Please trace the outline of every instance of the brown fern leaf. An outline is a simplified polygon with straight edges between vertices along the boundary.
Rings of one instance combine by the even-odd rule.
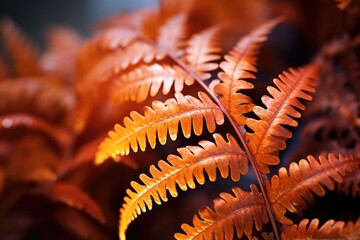
[[[268,222],[268,217],[263,196],[258,190],[255,185],[251,185],[251,192],[244,191],[237,187],[232,189],[234,195],[227,193],[221,193],[219,198],[214,201],[214,210],[207,207],[204,207],[199,210],[199,216],[195,215],[193,219],[193,227],[183,223],[182,228],[185,232],[185,234],[175,233],[175,238],[179,240],[186,239],[224,239],[229,240],[234,238],[234,227],[236,231],[237,238],[241,238],[244,234],[250,238],[253,231],[253,222],[258,231],[262,229],[262,225]]]
[[[220,173],[223,178],[227,178],[231,171],[231,178],[235,181],[240,180],[240,173],[244,175],[248,170],[248,162],[243,151],[232,136],[228,134],[228,142],[225,141],[222,136],[218,134],[214,134],[215,144],[209,141],[203,141],[199,142],[199,146],[189,146],[177,149],[181,156],[169,155],[166,162],[162,160],[158,162],[159,169],[152,165],[150,168],[151,177],[141,173],[140,177],[142,184],[132,182],[131,184],[135,191],[128,189],[127,193],[129,197],[125,197],[125,201],[120,212],[120,236],[124,238],[126,230],[131,221],[141,213],[146,211],[146,207],[151,211],[154,200],[159,205],[164,201],[168,201],[167,192],[168,190],[172,197],[177,197],[178,193],[176,186],[177,184],[184,192],[189,188],[194,189],[196,185],[194,177],[199,184],[205,184],[205,171],[211,181],[216,181],[216,169],[219,169]]]
[[[142,41],[135,41],[125,49],[118,49],[115,51],[108,54],[98,62],[84,78],[85,79],[79,79],[77,86],[78,90],[82,93],[88,95],[90,90],[91,93],[97,93],[97,86],[100,84],[108,83],[111,79],[119,74],[123,70],[127,68],[132,65],[135,65],[142,61],[146,63],[149,63],[156,59],[157,60],[161,60],[165,56],[163,53],[159,53],[155,48],[146,43]]]
[[[254,85],[245,79],[256,79],[252,72],[256,72],[257,70],[255,66],[257,59],[257,54],[262,44],[267,40],[267,36],[274,26],[280,22],[280,19],[275,19],[260,26],[249,34],[240,39],[231,52],[223,58],[226,60],[220,63],[220,68],[224,71],[217,74],[221,82],[215,85],[214,88],[215,93],[219,95],[219,99],[234,119],[239,125],[245,125],[246,118],[243,114],[250,112],[254,105],[251,98],[239,92],[242,90],[252,89]]]
[[[347,195],[354,197],[354,198],[359,197],[360,197],[360,169],[356,169],[351,173],[346,175],[341,183],[338,184],[337,188],[338,192],[343,192]]]
[[[75,208],[86,213],[93,218],[99,222],[104,224],[106,220],[104,214],[102,210],[95,200],[85,192],[77,186],[75,184],[63,182],[54,182],[50,187],[46,188],[40,188],[36,190],[36,192],[44,195],[52,201],[57,202],[63,203],[70,207]]]
[[[185,26],[187,18],[187,15],[183,13],[180,14],[175,16],[169,19],[164,25],[160,27],[159,32],[159,34],[157,40],[157,45],[163,49],[164,49],[164,51],[173,53],[178,57],[182,56],[183,53],[182,48],[183,48],[185,44],[184,37],[185,39],[186,30]]]
[[[221,57],[219,53],[221,52],[221,48],[218,47],[216,43],[216,39],[219,33],[219,28],[213,27],[193,36],[187,43],[186,53],[184,57],[185,62],[196,75],[200,77],[200,79],[205,80],[211,77],[210,72],[218,68],[218,64],[213,62],[220,59]]]
[[[72,108],[74,99],[70,92],[66,87],[55,84],[47,78],[23,78],[19,79],[0,82],[0,115],[7,114],[5,115],[16,114],[27,114],[40,117],[49,121],[49,122],[61,125],[65,125],[67,120],[68,114]]]
[[[174,84],[175,92],[180,92],[183,90],[184,84],[191,85],[194,83],[194,79],[188,75],[189,74],[176,65],[172,66],[166,65],[161,65],[156,63],[151,65],[143,65],[128,73],[120,75],[119,77],[114,80],[114,86],[111,90],[111,99],[118,104],[122,103],[129,100],[138,102],[142,102],[146,100],[149,94],[153,97],[158,93],[162,84],[163,88],[162,93],[167,96]]]
[[[335,222],[334,220],[329,220],[326,222],[319,228],[319,219],[314,219],[310,221],[307,219],[303,219],[297,226],[296,224],[288,226],[284,225],[282,229],[283,230],[281,238],[284,240],[293,239],[305,240],[308,239],[323,239],[334,240],[338,239],[351,240],[356,240],[360,239],[360,218],[354,223],[350,221],[346,223],[342,221]]]
[[[70,144],[71,140],[71,136],[70,132],[66,130],[54,125],[47,122],[40,118],[26,114],[9,114],[7,115],[0,116],[0,132],[3,130],[13,129],[23,127],[29,128],[35,130],[35,129],[49,136],[53,139],[58,143],[60,147],[65,148]]]
[[[71,234],[72,238],[76,239],[99,240],[109,240],[114,239],[109,236],[109,234],[105,232],[103,228],[90,219],[80,212],[76,211],[72,208],[63,208],[57,211],[56,211],[53,217],[55,222],[63,229],[67,232]]]
[[[318,64],[314,64],[298,69],[291,69],[280,74],[278,79],[273,80],[277,88],[270,86],[267,89],[272,97],[265,95],[261,98],[266,107],[255,106],[253,111],[261,120],[256,120],[251,118],[247,118],[246,125],[254,131],[254,133],[246,133],[246,138],[249,142],[248,146],[254,157],[260,172],[264,174],[269,173],[269,165],[275,165],[279,164],[279,151],[285,149],[286,145],[286,139],[292,137],[291,132],[283,126],[285,125],[295,127],[298,122],[293,118],[299,118],[301,115],[297,109],[304,110],[305,106],[299,101],[300,99],[311,100],[311,96],[306,92],[314,92],[317,81]]]
[[[119,124],[115,125],[115,131],[109,131],[109,137],[100,144],[96,157],[96,163],[102,163],[105,159],[119,155],[127,155],[130,151],[130,147],[135,153],[140,148],[144,152],[147,140],[151,147],[155,148],[157,138],[161,144],[167,143],[167,135],[168,131],[171,139],[176,140],[178,133],[178,126],[180,121],[183,134],[186,138],[190,138],[192,127],[195,135],[200,135],[203,130],[203,118],[205,119],[207,128],[209,132],[213,132],[217,124],[221,125],[224,121],[224,117],[223,113],[217,105],[213,103],[211,99],[205,94],[199,91],[199,96],[200,100],[191,96],[185,96],[180,93],[175,93],[175,98],[168,99],[165,103],[158,101],[154,101],[151,107],[144,107],[144,117],[134,111],[130,113],[130,117],[124,118],[124,127],[120,126]]]
[[[13,62],[12,66],[14,66],[15,74],[18,76],[32,76],[39,75],[40,71],[38,63],[38,51],[34,45],[30,41],[13,22],[9,19],[3,19],[0,23],[0,34],[3,40],[4,45],[6,46],[6,50],[10,57]]]
[[[360,155],[340,155],[337,159],[333,154],[329,154],[327,158],[320,156],[318,160],[312,156],[308,156],[307,160],[303,159],[298,163],[291,163],[288,171],[284,168],[280,168],[278,175],[273,176],[271,180],[271,186],[268,186],[269,198],[271,202],[274,213],[278,220],[284,224],[292,224],[291,220],[283,215],[288,211],[299,214],[307,207],[307,203],[313,202],[313,193],[319,196],[324,196],[325,192],[324,187],[334,191],[335,186],[335,182],[339,182],[343,181],[343,177],[347,172],[351,172],[360,167]]]
[[[79,78],[89,71],[94,64],[100,60],[109,53],[117,49],[121,49],[127,47],[133,41],[138,37],[139,33],[133,30],[125,28],[116,28],[112,29],[105,30],[100,33],[86,42],[80,50],[77,58],[78,66],[77,64],[78,78]]]
[[[75,62],[76,56],[82,42],[80,37],[78,33],[73,29],[68,27],[62,27],[58,26],[56,27],[52,27],[47,33],[47,48],[46,52],[42,55],[39,64],[41,68],[43,73],[47,75],[54,75],[59,78],[63,81],[72,82],[73,78]]]

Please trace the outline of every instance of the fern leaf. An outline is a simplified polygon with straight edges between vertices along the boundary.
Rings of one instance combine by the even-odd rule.
[[[81,239],[94,240],[110,240],[112,239],[107,232],[105,232],[104,228],[80,212],[75,210],[71,208],[63,208],[57,211],[56,211],[53,217],[56,223],[64,230],[68,233],[70,233],[72,237],[66,237],[69,238]]]
[[[80,37],[77,32],[73,29],[68,27],[52,27],[47,34],[47,50],[41,57],[39,64],[43,73],[47,75],[54,75],[62,80],[66,80],[69,82],[73,80],[72,78],[74,73],[75,67],[75,60],[79,50],[82,42]]]
[[[140,175],[142,184],[132,182],[135,192],[129,189],[127,191],[129,197],[125,197],[125,203],[120,211],[121,215],[120,222],[120,235],[124,237],[127,228],[131,221],[141,213],[146,211],[146,206],[150,211],[154,200],[159,205],[163,201],[167,201],[167,190],[175,198],[178,194],[176,184],[185,192],[188,188],[194,189],[196,186],[194,179],[200,184],[205,184],[205,170],[211,182],[216,180],[216,169],[219,169],[220,173],[223,178],[227,178],[231,171],[231,178],[235,181],[240,180],[240,174],[246,174],[248,170],[247,168],[248,164],[245,154],[231,135],[228,135],[228,143],[218,134],[214,134],[215,144],[209,141],[203,141],[199,142],[199,146],[189,146],[178,149],[180,156],[170,155],[167,157],[168,162],[162,161],[158,163],[159,169],[154,166],[150,167],[151,178],[144,174]]]
[[[338,192],[343,192],[347,195],[354,197],[352,198],[360,197],[360,169],[356,169],[358,170],[354,170],[351,174],[348,174],[344,177],[343,182],[339,183],[337,187]]]
[[[213,132],[217,124],[221,125],[224,121],[223,113],[218,106],[214,104],[210,98],[205,94],[199,91],[199,96],[200,100],[191,96],[185,96],[180,93],[176,93],[174,98],[169,99],[163,103],[159,101],[154,101],[152,107],[144,107],[144,116],[134,111],[130,113],[130,117],[124,118],[124,127],[120,126],[119,124],[115,125],[115,131],[109,131],[109,137],[102,142],[96,156],[96,163],[100,163],[109,157],[114,157],[117,155],[127,155],[130,151],[130,147],[135,153],[140,148],[144,152],[147,140],[152,148],[155,148],[157,138],[161,144],[167,143],[167,132],[169,132],[170,137],[173,141],[177,138],[179,121],[183,133],[186,138],[190,138],[192,127],[195,135],[200,135],[203,130],[203,118],[205,119],[207,128],[209,132]]]
[[[124,49],[118,49],[115,51],[108,54],[98,62],[94,68],[82,79],[77,82],[77,86],[78,90],[87,95],[89,94],[89,91],[93,93],[98,93],[98,88],[99,84],[104,84],[108,83],[111,79],[115,77],[123,70],[128,68],[129,66],[138,64],[141,60],[142,62],[149,63],[156,59],[161,60],[164,56],[163,54],[158,52],[155,48],[144,42],[140,41],[136,41]]]
[[[15,71],[17,76],[34,76],[39,74],[40,70],[38,64],[38,51],[36,48],[17,26],[9,19],[3,19],[0,23],[0,34],[3,40],[4,45],[6,46],[6,50],[10,57],[13,62],[13,66],[15,67]]]
[[[337,158],[330,153],[327,158],[320,156],[318,160],[312,156],[308,156],[307,160],[303,159],[298,163],[291,163],[288,171],[284,168],[280,168],[278,175],[273,176],[271,180],[271,189],[269,189],[269,197],[275,215],[279,221],[285,224],[292,224],[291,220],[283,215],[288,211],[299,214],[307,207],[307,202],[313,202],[313,196],[312,192],[319,196],[323,196],[325,193],[324,187],[334,191],[335,186],[335,182],[341,182],[344,176],[347,172],[351,172],[355,169],[360,167],[360,155],[355,156],[351,155],[341,155]]]
[[[256,79],[252,72],[256,72],[257,70],[255,66],[257,61],[257,54],[261,45],[265,42],[269,33],[274,26],[279,23],[279,19],[275,19],[260,26],[249,34],[240,39],[236,45],[228,55],[225,55],[225,61],[220,63],[220,67],[223,71],[218,74],[218,76],[221,81],[214,88],[215,93],[219,95],[219,98],[222,103],[239,125],[245,125],[246,118],[243,114],[250,112],[254,106],[250,97],[238,91],[251,89],[255,86],[245,79]]]
[[[246,133],[246,137],[249,143],[249,148],[253,155],[261,173],[265,174],[269,172],[269,165],[275,165],[279,164],[279,151],[285,149],[286,145],[286,139],[291,138],[292,134],[284,125],[295,127],[298,122],[293,118],[299,118],[301,115],[297,109],[305,110],[305,106],[299,101],[300,99],[311,100],[311,96],[306,92],[314,92],[317,81],[316,74],[318,69],[318,65],[314,64],[303,68],[295,69],[291,69],[287,73],[286,71],[279,75],[279,79],[273,79],[277,88],[270,86],[268,91],[272,97],[266,95],[261,98],[266,107],[255,106],[253,110],[260,120],[250,118],[246,121],[246,125],[254,131],[254,133]]]
[[[104,214],[102,210],[95,200],[82,190],[75,185],[70,183],[61,182],[57,182],[53,184],[47,189],[43,189],[37,190],[41,192],[51,200],[57,202],[63,203],[70,207],[76,208],[77,209],[83,211],[96,220],[101,223],[104,224],[106,220]]]
[[[123,49],[129,45],[138,37],[139,33],[133,30],[125,28],[116,28],[112,29],[105,30],[100,33],[86,42],[80,50],[77,58],[78,64],[77,70],[80,78],[94,66],[94,64],[111,52],[115,51],[118,49]]]
[[[182,55],[182,51],[181,50],[185,44],[184,40],[186,32],[185,30],[185,26],[187,18],[186,14],[182,13],[171,18],[160,28],[158,37],[157,42],[158,46],[165,50],[166,52],[170,52],[174,53],[178,57]]]
[[[173,84],[176,92],[180,92],[183,90],[184,84],[191,85],[194,83],[194,79],[189,76],[186,72],[176,65],[173,66],[156,64],[149,65],[143,65],[128,73],[120,75],[119,77],[114,80],[114,86],[111,91],[111,99],[118,104],[122,103],[129,100],[138,102],[142,102],[146,100],[149,93],[153,97],[159,92],[161,85],[163,85],[163,89],[162,93],[165,95],[169,93]]]
[[[47,78],[22,78],[15,81],[0,81],[0,115],[5,114],[17,113],[34,115],[47,120],[53,124],[64,125],[73,106],[73,97],[67,88],[53,83]]]
[[[65,148],[70,145],[71,139],[71,134],[67,131],[44,120],[40,118],[26,114],[11,114],[0,116],[0,131],[7,129],[13,129],[21,127],[25,127],[30,129],[37,130],[49,136],[58,143],[60,147]]]
[[[360,218],[354,223],[350,221],[346,223],[342,221],[335,222],[334,220],[329,220],[326,222],[319,228],[319,219],[314,219],[310,221],[307,219],[303,219],[297,226],[296,224],[288,226],[284,225],[282,229],[283,230],[281,238],[285,240],[288,239],[323,239],[334,240],[338,239],[355,240],[360,239]]]
[[[183,58],[192,71],[203,80],[209,79],[212,74],[208,73],[218,68],[218,64],[213,62],[221,58],[220,53],[222,49],[218,47],[215,40],[219,32],[218,28],[213,27],[193,36],[188,42],[188,45],[186,49],[186,54]]]
[[[250,237],[253,231],[253,222],[258,231],[262,229],[262,225],[268,222],[268,216],[266,210],[264,199],[258,190],[255,185],[251,185],[251,192],[244,191],[237,187],[232,189],[234,195],[227,193],[220,194],[220,198],[214,200],[214,211],[207,207],[204,207],[199,210],[199,216],[195,215],[193,219],[193,227],[183,223],[182,228],[185,232],[185,234],[175,234],[175,238],[179,240],[186,239],[234,239],[234,227],[238,238],[241,238],[244,234]]]

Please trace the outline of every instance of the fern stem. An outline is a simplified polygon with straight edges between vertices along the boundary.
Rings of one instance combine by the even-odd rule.
[[[266,207],[272,227],[273,227],[275,238],[278,240],[280,239],[275,220],[271,207],[270,201],[268,197],[267,192],[265,185],[265,181],[268,181],[266,175],[261,174],[255,162],[253,155],[247,145],[247,142],[244,135],[246,131],[244,127],[237,124],[230,114],[226,109],[219,99],[215,94],[187,65],[173,54],[163,50],[158,45],[150,44],[163,52],[166,52],[167,56],[170,58],[188,73],[207,93],[216,103],[220,108],[227,118],[234,129],[244,148],[249,160],[251,166],[254,171],[257,180],[265,201]]]

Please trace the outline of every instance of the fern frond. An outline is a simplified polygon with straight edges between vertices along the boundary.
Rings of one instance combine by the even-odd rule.
[[[357,169],[352,172],[353,173],[348,174],[344,177],[342,182],[338,184],[337,188],[338,192],[343,192],[347,195],[354,197],[352,198],[360,197],[360,169]]]
[[[164,58],[164,54],[159,52],[153,47],[146,43],[142,41],[135,41],[126,48],[124,49],[118,49],[115,51],[108,54],[98,62],[84,78],[85,79],[80,79],[77,85],[79,91],[85,94],[89,94],[89,90],[90,92],[97,93],[95,90],[98,85],[108,83],[111,79],[115,77],[123,70],[128,68],[129,66],[138,64],[141,60],[142,62],[149,63],[156,59],[156,60],[160,60]]]
[[[147,140],[151,147],[155,148],[157,138],[161,144],[167,143],[167,133],[169,132],[170,137],[173,141],[177,138],[179,121],[184,136],[188,139],[191,135],[191,128],[197,136],[203,132],[203,119],[205,119],[206,125],[209,132],[213,132],[217,126],[224,122],[224,117],[223,113],[220,109],[205,93],[199,92],[199,96],[200,100],[191,96],[185,96],[180,93],[175,93],[175,98],[169,99],[163,103],[159,101],[154,101],[151,107],[144,107],[144,116],[134,111],[130,113],[130,117],[124,118],[124,127],[120,126],[119,124],[115,125],[115,131],[110,131],[108,138],[101,143],[96,156],[96,163],[102,163],[105,159],[119,155],[127,155],[130,151],[130,147],[135,153],[140,148],[144,152]]]
[[[77,186],[75,184],[63,182],[54,182],[50,187],[42,189],[42,188],[37,189],[37,192],[44,195],[51,200],[55,202],[59,202],[67,205],[67,206],[75,208],[86,213],[93,218],[99,222],[104,224],[106,220],[104,214],[102,210],[95,200],[85,192]]]
[[[0,83],[0,115],[5,114],[26,114],[38,116],[47,120],[52,123],[63,125],[66,123],[68,115],[73,106],[73,97],[70,92],[66,87],[53,83],[47,78],[21,78],[21,79],[2,81]]]
[[[184,12],[180,14],[175,16],[169,19],[164,25],[160,27],[159,32],[159,34],[157,40],[157,45],[166,51],[166,52],[170,52],[174,53],[177,57],[180,57],[183,53],[182,48],[184,47],[185,43],[186,28],[185,26],[187,18],[187,16]]]
[[[266,88],[272,97],[265,95],[261,98],[266,108],[255,106],[253,110],[256,115],[261,119],[257,120],[248,118],[245,124],[255,132],[253,133],[246,133],[246,138],[249,143],[248,145],[253,155],[261,173],[265,174],[269,172],[269,165],[275,165],[279,164],[279,151],[285,149],[286,145],[286,139],[293,137],[291,132],[283,126],[297,126],[297,121],[293,118],[299,118],[301,115],[297,109],[304,110],[305,106],[300,101],[300,99],[311,100],[311,96],[306,92],[314,92],[317,81],[318,64],[313,64],[306,67],[297,69],[291,69],[282,73],[278,79],[274,79],[274,83],[277,88],[271,86]]]
[[[2,19],[0,23],[0,35],[6,48],[7,53],[13,62],[12,66],[16,67],[14,68],[16,76],[34,76],[39,75],[40,71],[38,63],[38,50],[33,44],[13,22],[9,19]]]
[[[125,202],[120,211],[120,236],[125,236],[125,231],[132,220],[138,216],[141,212],[145,212],[147,207],[150,211],[153,205],[153,201],[160,205],[164,201],[168,201],[167,192],[168,190],[172,197],[177,197],[178,193],[176,184],[185,192],[188,188],[194,189],[196,185],[194,178],[201,185],[205,183],[205,171],[211,181],[216,181],[216,170],[217,168],[223,178],[227,178],[231,171],[231,178],[235,181],[240,180],[240,174],[246,174],[247,170],[248,162],[243,151],[232,136],[228,134],[228,142],[225,141],[222,136],[218,134],[214,134],[215,144],[209,141],[200,141],[198,146],[189,146],[177,149],[181,156],[169,155],[166,162],[162,160],[158,162],[158,169],[153,164],[150,168],[151,177],[141,173],[140,177],[142,184],[132,182],[131,184],[135,191],[128,189],[127,191],[128,197],[125,197]]]
[[[213,62],[221,58],[220,54],[221,50],[216,43],[216,39],[219,33],[219,29],[215,27],[203,31],[195,35],[189,40],[187,44],[186,53],[184,57],[185,62],[190,68],[200,79],[205,80],[211,77],[210,72],[218,68],[218,64]]]
[[[215,93],[219,95],[219,98],[222,103],[239,125],[245,125],[246,118],[243,114],[250,112],[254,105],[250,97],[240,92],[242,90],[252,89],[254,85],[245,79],[255,79],[253,72],[257,71],[256,66],[257,58],[257,54],[262,44],[267,40],[267,36],[272,29],[279,23],[280,19],[275,19],[260,26],[252,32],[239,40],[235,47],[231,50],[229,54],[224,57],[225,61],[220,63],[220,68],[223,70],[218,75],[221,82],[214,86]]]
[[[182,228],[185,232],[185,234],[175,233],[175,238],[179,240],[186,239],[234,239],[234,229],[235,227],[237,237],[240,238],[245,234],[246,236],[250,237],[253,231],[253,222],[257,230],[262,230],[262,225],[268,222],[268,217],[263,196],[261,194],[258,190],[255,185],[251,185],[251,192],[244,191],[237,187],[232,189],[234,195],[227,193],[221,193],[219,198],[214,200],[214,210],[207,207],[204,207],[199,210],[199,216],[195,215],[193,219],[193,227],[183,223]]]
[[[360,239],[360,218],[354,223],[350,221],[346,223],[342,221],[335,222],[334,220],[329,220],[326,222],[319,228],[319,219],[314,219],[310,221],[307,219],[303,219],[297,226],[296,224],[288,226],[289,225],[284,225],[282,229],[283,230],[281,238],[284,240],[291,239],[315,239],[323,239],[334,240],[338,239],[351,240],[355,240]]]
[[[161,65],[156,63],[151,65],[143,65],[130,72],[121,75],[114,80],[114,86],[111,90],[111,99],[118,104],[122,103],[129,100],[138,102],[142,102],[146,100],[149,93],[153,97],[158,93],[162,84],[163,88],[162,93],[167,96],[174,84],[175,92],[180,92],[183,90],[184,84],[191,85],[194,83],[194,79],[188,75],[185,71],[176,65],[172,66],[166,65]]]
[[[13,129],[17,128],[24,127],[34,130],[37,130],[49,136],[58,143],[60,147],[64,149],[70,144],[71,140],[71,136],[70,132],[46,121],[41,118],[26,114],[9,114],[0,116],[0,132],[3,130]]]
[[[303,159],[298,163],[291,163],[288,171],[284,168],[280,168],[278,175],[273,176],[271,180],[271,186],[269,186],[269,197],[275,215],[279,221],[285,224],[292,224],[291,220],[283,215],[288,211],[299,214],[307,207],[307,203],[313,202],[313,193],[319,196],[324,196],[325,192],[324,187],[334,191],[335,186],[335,182],[341,182],[348,171],[349,173],[360,167],[360,155],[340,155],[337,159],[333,154],[329,154],[327,158],[320,156],[318,160],[312,156],[308,156],[307,160]]]
[[[115,28],[111,29],[105,30],[100,33],[86,42],[80,50],[77,59],[78,64],[77,65],[78,77],[80,78],[94,66],[94,64],[111,52],[115,51],[117,49],[122,49],[126,47],[132,43],[139,35],[139,33],[133,30],[125,28]]]

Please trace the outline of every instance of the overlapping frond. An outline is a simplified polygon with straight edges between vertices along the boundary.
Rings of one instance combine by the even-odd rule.
[[[75,185],[70,183],[62,182],[57,182],[52,184],[49,188],[45,189],[38,189],[39,193],[44,194],[46,197],[55,202],[59,202],[82,211],[83,211],[96,220],[101,223],[104,224],[106,220],[103,211],[95,200],[85,192]]]
[[[338,192],[343,192],[347,195],[354,197],[354,198],[359,197],[360,197],[360,170],[359,168],[348,174],[346,175],[341,183],[338,184],[337,188]]]
[[[182,49],[185,43],[186,31],[186,24],[187,16],[184,12],[171,18],[162,26],[160,27],[158,36],[157,41],[158,46],[165,50],[166,52],[170,52],[173,53],[178,57],[180,57],[183,53]]]
[[[18,76],[32,76],[39,75],[40,71],[38,63],[38,50],[33,44],[10,19],[2,19],[0,23],[0,35],[6,48],[7,53],[13,62],[12,66],[14,66],[15,74]]]
[[[265,174],[269,172],[269,165],[275,165],[279,164],[279,151],[285,149],[287,139],[292,137],[292,133],[283,126],[289,126],[293,127],[297,126],[297,121],[293,118],[298,118],[301,116],[299,109],[304,111],[305,107],[299,100],[310,100],[312,99],[308,92],[314,92],[317,84],[317,76],[318,66],[315,62],[314,64],[301,68],[295,69],[291,69],[280,74],[278,79],[274,79],[273,81],[277,88],[270,86],[267,89],[271,96],[263,95],[262,100],[266,108],[255,106],[253,109],[254,113],[261,119],[257,120],[248,117],[246,123],[247,126],[252,129],[254,133],[246,133],[249,148],[254,156],[260,172]]]
[[[129,100],[139,102],[146,100],[149,94],[153,97],[160,91],[162,85],[162,93],[166,96],[174,85],[175,92],[180,92],[183,90],[184,84],[191,85],[194,83],[194,79],[188,75],[185,71],[176,65],[172,66],[168,65],[155,63],[151,65],[143,65],[130,72],[121,75],[114,80],[114,84],[110,94],[113,101],[119,104]]]
[[[59,78],[63,81],[72,82],[74,76],[75,66],[75,61],[77,53],[80,48],[82,42],[81,38],[77,32],[73,29],[69,27],[61,27],[57,26],[50,29],[47,33],[47,50],[41,57],[39,64],[43,73],[47,75],[54,75]]]
[[[20,79],[4,81],[0,82],[0,115],[4,114],[13,114],[18,113],[29,114],[39,116],[51,122],[63,125],[66,121],[69,113],[73,106],[73,97],[67,88],[53,83],[48,78],[24,78]]]
[[[185,232],[185,234],[175,233],[175,238],[179,240],[192,239],[224,239],[229,240],[234,238],[234,227],[236,230],[236,237],[241,238],[244,234],[250,238],[253,231],[253,223],[258,231],[262,229],[262,225],[268,222],[268,217],[263,196],[261,194],[258,190],[255,185],[251,185],[251,192],[244,191],[237,187],[232,189],[234,195],[227,193],[221,193],[219,198],[214,200],[214,211],[208,207],[204,207],[199,210],[199,215],[194,215],[193,222],[194,227],[186,224],[182,224],[182,228]]]
[[[144,116],[134,111],[130,113],[130,117],[124,118],[124,127],[117,124],[114,131],[109,131],[109,137],[104,140],[99,147],[96,158],[96,162],[99,163],[110,157],[114,157],[117,155],[126,155],[130,152],[130,148],[136,152],[139,148],[144,151],[148,141],[151,147],[155,147],[157,140],[162,144],[166,144],[168,132],[171,139],[176,140],[178,133],[178,128],[179,122],[184,136],[190,138],[192,128],[196,135],[200,135],[203,130],[203,119],[205,119],[206,125],[209,132],[213,132],[217,126],[224,122],[224,118],[223,113],[217,105],[213,103],[211,99],[206,94],[199,92],[199,99],[191,96],[185,96],[180,93],[175,93],[175,98],[170,98],[163,103],[159,101],[154,101],[151,107],[144,107]]]
[[[196,34],[188,41],[186,51],[184,58],[185,63],[189,66],[192,71],[203,80],[207,79],[211,76],[210,72],[218,68],[218,64],[213,61],[220,60],[220,56],[221,48],[217,47],[216,39],[219,33],[219,29],[217,27],[213,27]]]
[[[250,97],[240,92],[242,90],[252,89],[255,86],[246,79],[256,79],[253,73],[257,71],[256,66],[257,58],[257,54],[261,46],[266,40],[268,35],[274,26],[279,23],[280,19],[275,19],[267,22],[239,40],[235,47],[231,50],[229,54],[224,57],[224,61],[220,63],[220,67],[223,71],[218,74],[218,77],[221,81],[214,88],[215,93],[218,94],[220,100],[224,106],[239,125],[245,125],[246,118],[243,114],[250,112],[254,105]]]
[[[354,223],[350,221],[346,223],[342,221],[329,220],[319,227],[319,219],[314,219],[310,221],[307,219],[303,219],[297,226],[296,224],[288,226],[287,224],[282,227],[283,232],[281,237],[283,240],[296,239],[302,240],[311,239],[323,239],[334,240],[338,239],[351,240],[355,240],[360,239],[360,218]]]
[[[300,214],[302,210],[306,209],[308,203],[313,202],[313,193],[319,196],[323,196],[325,193],[325,188],[332,190],[334,190],[336,182],[341,182],[344,175],[360,167],[360,155],[340,155],[336,158],[333,154],[329,154],[327,159],[323,156],[321,156],[317,159],[312,156],[308,156],[307,160],[303,159],[298,163],[291,163],[288,171],[282,167],[279,171],[278,175],[273,176],[268,190],[270,199],[274,213],[279,221],[285,224],[292,224],[291,220],[283,215],[288,211],[295,213]]]
[[[108,54],[97,63],[86,75],[83,80],[78,83],[79,90],[85,92],[87,95],[91,89],[96,89],[96,86],[103,83],[108,83],[112,78],[117,76],[120,72],[132,65],[135,65],[142,61],[146,63],[149,63],[156,59],[156,60],[160,60],[165,57],[162,53],[160,53],[152,46],[142,41],[135,41],[124,49],[118,49]]]
[[[216,181],[217,175],[216,170],[218,169],[223,178],[229,177],[229,172],[234,181],[240,180],[240,174],[246,174],[248,170],[248,162],[243,151],[232,136],[228,134],[228,142],[226,142],[222,136],[218,134],[214,134],[215,143],[208,141],[200,141],[198,146],[189,146],[177,149],[181,156],[169,155],[166,162],[162,160],[158,162],[158,169],[153,164],[150,168],[151,177],[144,174],[139,175],[142,183],[132,182],[131,184],[134,190],[127,189],[128,197],[125,197],[125,202],[120,211],[120,233],[121,239],[125,239],[125,232],[130,222],[147,209],[151,210],[153,205],[153,201],[158,204],[168,201],[167,190],[173,198],[178,196],[177,184],[184,192],[189,188],[194,189],[196,186],[195,180],[200,184],[205,184],[205,171],[211,181]]]

